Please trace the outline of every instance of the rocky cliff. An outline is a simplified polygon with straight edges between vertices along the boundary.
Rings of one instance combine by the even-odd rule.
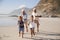
[[[36,8],[38,13],[42,16],[48,17],[55,16],[60,16],[60,0],[40,0],[39,3],[34,7]]]

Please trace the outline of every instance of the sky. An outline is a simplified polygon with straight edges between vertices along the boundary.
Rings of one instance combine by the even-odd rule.
[[[7,14],[13,11],[14,10],[18,9],[25,6],[25,7],[32,8],[37,5],[37,3],[41,0],[0,0],[0,14]]]

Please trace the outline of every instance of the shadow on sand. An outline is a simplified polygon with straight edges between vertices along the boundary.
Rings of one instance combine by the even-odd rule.
[[[54,36],[60,36],[60,34],[55,33],[51,32],[50,33],[44,32],[38,32],[40,33],[35,33],[39,35],[43,35]]]
[[[38,40],[60,40],[60,39],[56,39],[46,38],[38,37],[40,38],[35,38],[23,37],[26,39]]]
[[[50,38],[38,37],[36,36],[32,38],[30,37],[23,37],[26,39],[38,40],[60,40],[60,39],[54,39]],[[50,36],[60,36],[60,34],[52,33],[47,33],[39,32],[35,34],[39,35]]]

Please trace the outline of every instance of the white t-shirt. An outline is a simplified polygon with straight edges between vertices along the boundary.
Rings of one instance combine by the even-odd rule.
[[[37,18],[34,16],[37,16],[37,13],[32,12],[32,14],[34,18],[34,20]]]
[[[23,19],[27,19],[27,14],[25,14],[24,16],[23,14]]]
[[[29,27],[30,28],[35,28],[35,23],[34,22],[30,22]]]

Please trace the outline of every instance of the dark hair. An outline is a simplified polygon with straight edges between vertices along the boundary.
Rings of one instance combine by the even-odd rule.
[[[30,16],[33,18],[33,15]]]
[[[36,13],[36,9],[34,9],[35,14]]]
[[[22,16],[19,16],[20,19],[22,19]]]

